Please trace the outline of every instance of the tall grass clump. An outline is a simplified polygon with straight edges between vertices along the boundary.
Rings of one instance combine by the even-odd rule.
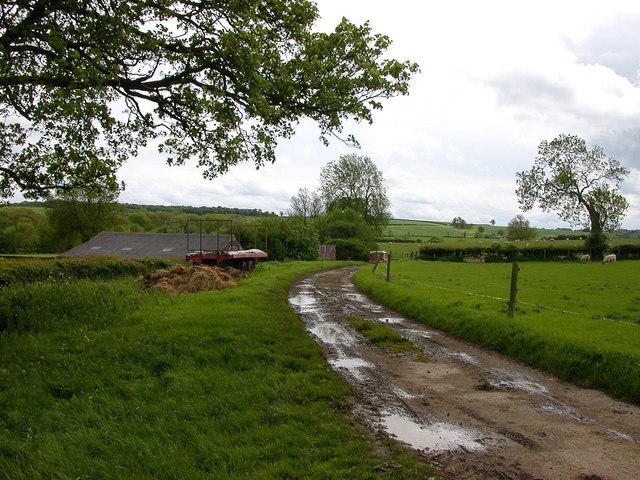
[[[510,265],[490,264],[457,264],[414,261],[393,263],[391,282],[386,282],[383,276],[364,268],[357,272],[354,279],[360,289],[395,310],[448,333],[502,353],[582,386],[599,389],[624,400],[640,404],[640,327],[637,322],[637,275],[631,262],[619,262],[611,269],[599,264],[572,264],[528,263],[521,266],[516,314],[513,319],[506,319],[506,299],[509,293]]]
[[[78,280],[63,282],[39,282],[26,285],[11,285],[0,289],[0,332],[14,333],[63,331],[80,328],[91,329],[103,328],[120,322],[137,309],[142,300],[133,287],[134,279],[116,281],[92,280]]]
[[[370,321],[355,316],[346,317],[347,319],[355,329],[366,337],[375,345],[392,353],[418,353],[420,350],[409,340],[403,337],[386,325]]]
[[[433,475],[417,457],[386,442],[374,449],[366,432],[347,419],[349,387],[328,365],[321,350],[288,303],[288,290],[295,279],[336,263],[299,263],[264,264],[232,289],[174,296],[142,291],[132,278],[108,282],[76,281],[59,287],[71,289],[66,293],[40,285],[28,286],[29,302],[42,302],[22,318],[41,313],[57,294],[67,296],[59,302],[74,308],[66,320],[57,322],[62,307],[43,325],[0,334],[0,476],[17,480],[42,478],[147,479],[397,479],[415,480]],[[79,295],[91,307],[73,307],[72,296]],[[119,313],[113,317],[106,306],[114,307]]]

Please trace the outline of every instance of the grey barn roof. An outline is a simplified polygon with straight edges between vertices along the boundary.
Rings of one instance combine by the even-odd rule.
[[[187,243],[187,235],[179,233],[138,233],[103,232],[84,243],[60,254],[59,257],[94,257],[105,256],[125,258],[173,258],[177,260],[184,260],[188,251],[211,250],[224,250],[228,248],[233,238],[235,245],[239,246],[235,238],[227,234],[214,235],[210,234],[203,234],[201,238],[199,234],[189,234]],[[202,245],[199,243],[202,237]]]

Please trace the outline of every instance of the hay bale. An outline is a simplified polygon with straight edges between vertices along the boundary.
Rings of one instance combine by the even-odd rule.
[[[169,271],[165,270],[159,270],[146,275],[140,279],[143,288],[151,289],[171,294],[188,293],[193,293],[202,291],[219,290],[235,286],[238,279],[243,277],[244,273],[236,269],[228,269],[199,265],[188,267],[181,265],[174,265]]]

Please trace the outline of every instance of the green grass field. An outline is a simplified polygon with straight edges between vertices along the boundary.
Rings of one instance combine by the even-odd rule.
[[[580,384],[602,389],[622,398],[640,403],[640,300],[638,264],[631,261],[605,265],[598,263],[574,263],[528,262],[520,264],[518,300],[515,319],[506,319],[506,308],[510,285],[511,264],[475,264],[410,261],[392,262],[390,282],[385,282],[383,272],[361,269],[354,278],[359,287],[389,306],[433,326],[522,360]]]
[[[287,302],[289,287],[296,278],[336,263],[265,264],[233,289],[174,297],[141,291],[136,280],[130,277],[113,280],[72,280],[65,282],[12,285],[0,290],[0,315],[11,315],[12,332],[0,331],[0,478],[19,479],[414,479],[430,477],[430,470],[413,454],[388,442],[374,449],[365,430],[348,420],[348,386],[326,363],[322,350],[311,338]]]
[[[473,240],[479,226],[483,229],[482,235],[488,235],[493,236],[498,235],[501,231],[503,236],[506,235],[507,227],[498,225],[494,226],[490,224],[475,224],[463,229],[455,228],[448,222],[442,222],[413,220],[393,219],[382,229],[382,236],[386,239],[401,239],[417,241],[426,241],[433,237],[437,237],[441,239],[445,242],[454,242],[462,240]],[[575,235],[579,233],[570,229],[537,229],[537,238],[561,235]]]

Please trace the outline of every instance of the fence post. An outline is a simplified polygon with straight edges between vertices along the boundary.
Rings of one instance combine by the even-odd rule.
[[[519,267],[517,263],[512,263],[512,270],[510,290],[510,294],[508,308],[507,317],[513,319],[516,300],[516,295],[518,288],[518,277]]]
[[[390,279],[390,271],[392,256],[391,252],[390,251],[388,256],[387,263],[387,268],[386,277],[386,281],[389,281]]]

